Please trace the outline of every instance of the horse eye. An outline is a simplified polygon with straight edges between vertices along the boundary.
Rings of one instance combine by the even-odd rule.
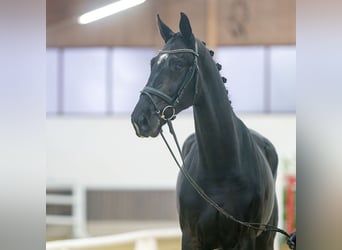
[[[179,71],[183,69],[185,65],[184,64],[183,62],[179,61],[180,62],[176,62],[174,65],[174,69],[177,71]]]
[[[183,67],[183,65],[181,64],[176,64],[175,66],[176,70],[181,70]]]

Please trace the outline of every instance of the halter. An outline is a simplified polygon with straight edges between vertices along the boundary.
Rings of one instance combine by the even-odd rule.
[[[194,60],[193,64],[185,75],[184,80],[178,90],[176,96],[172,97],[153,87],[147,86],[141,91],[141,94],[145,94],[150,100],[154,106],[157,114],[159,115],[161,119],[165,120],[165,121],[174,119],[176,114],[175,107],[179,102],[187,85],[190,83],[195,74],[196,70],[198,70],[198,62],[197,57],[199,56],[197,43],[195,43],[195,50],[189,49],[183,48],[185,49],[165,50],[161,50],[159,54],[167,54],[186,53],[190,53],[194,55]],[[157,106],[152,97],[153,96],[157,96],[168,104],[163,109],[159,110]]]

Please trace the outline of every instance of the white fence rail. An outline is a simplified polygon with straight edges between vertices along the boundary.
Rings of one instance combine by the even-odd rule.
[[[160,239],[168,239],[177,238],[181,237],[181,233],[180,229],[176,228],[172,228],[168,229],[161,229],[145,230],[132,232],[113,235],[109,236],[93,237],[81,239],[75,239],[46,242],[46,250],[65,250],[97,248],[106,247],[125,244],[134,244],[134,250],[159,250],[157,240]]]
[[[47,185],[47,190],[67,190],[71,192],[71,194],[46,194],[46,205],[54,205],[71,206],[72,211],[71,215],[56,215],[46,214],[46,225],[71,225],[73,230],[73,236],[79,238],[87,236],[86,225],[87,224],[86,217],[86,187],[82,185],[76,184],[70,184],[54,182],[49,181]]]

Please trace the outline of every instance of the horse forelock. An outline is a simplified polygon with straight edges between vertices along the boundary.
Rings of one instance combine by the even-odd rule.
[[[178,32],[173,34],[166,44],[165,44],[163,49],[176,49],[185,48],[183,47],[185,44],[186,48],[187,48],[195,50],[195,44],[194,42],[195,40],[192,42],[187,41],[182,34],[183,33]]]

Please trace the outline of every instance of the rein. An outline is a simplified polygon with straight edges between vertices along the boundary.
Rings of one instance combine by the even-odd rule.
[[[251,229],[259,231],[260,230],[265,232],[268,231],[272,231],[280,233],[286,236],[288,245],[292,249],[296,250],[296,244],[293,240],[293,236],[289,234],[285,231],[275,226],[269,224],[259,223],[255,223],[245,222],[240,220],[229,214],[213,200],[207,195],[204,191],[179,163],[175,155],[165,137],[162,129],[160,132],[164,142],[181,172],[196,191],[202,198],[216,209],[216,210],[227,218],[232,220],[242,225]],[[174,130],[171,119],[166,119],[169,129],[169,131],[172,135],[176,145],[182,161],[183,166],[185,165],[184,160],[175,131]]]
[[[187,73],[184,81],[178,90],[175,97],[171,97],[159,90],[152,87],[147,86],[140,92],[148,97],[154,106],[157,114],[168,124],[169,130],[172,135],[175,142],[182,161],[183,166],[185,165],[183,156],[179,145],[178,140],[171,121],[176,118],[175,106],[179,101],[185,88],[191,81],[195,74],[195,71],[198,70],[198,63],[197,59],[199,56],[197,43],[195,43],[195,50],[189,49],[161,50],[160,53],[164,54],[165,53],[171,54],[180,53],[190,53],[195,56],[193,64]],[[165,137],[161,128],[160,133],[168,149],[181,172],[196,191],[203,199],[216,209],[216,210],[227,218],[232,220],[248,228],[259,231],[272,231],[280,233],[286,236],[288,244],[291,249],[295,249],[295,243],[290,235],[285,231],[275,226],[267,224],[259,223],[251,223],[242,221],[237,219],[233,216],[229,214],[205,193],[204,191],[179,163],[175,155]],[[158,109],[157,106],[152,97],[152,95],[159,97],[163,100],[168,104],[161,110]]]

